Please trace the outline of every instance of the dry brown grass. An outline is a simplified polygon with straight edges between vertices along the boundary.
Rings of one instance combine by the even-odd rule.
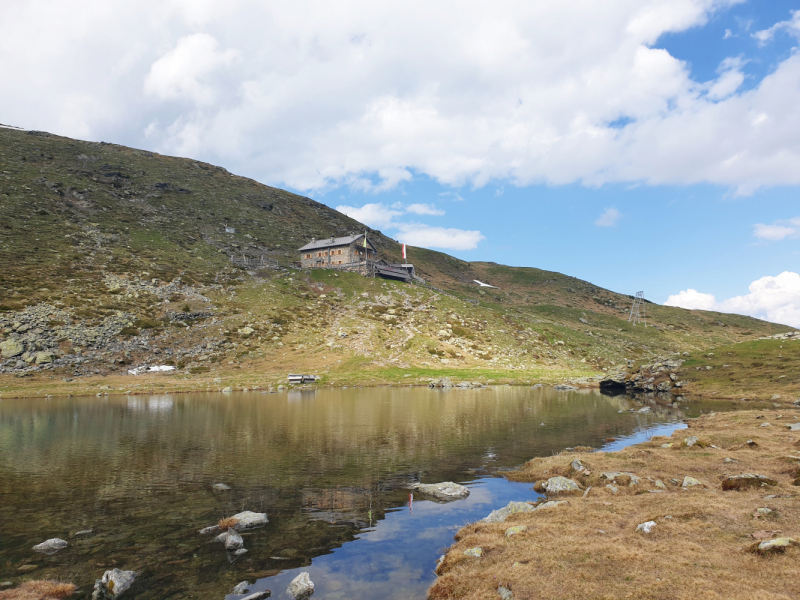
[[[568,497],[569,505],[546,511],[514,515],[498,525],[480,522],[462,528],[439,570],[439,577],[429,591],[430,600],[461,598],[496,600],[498,584],[513,590],[515,600],[534,599],[700,598],[751,599],[800,598],[800,548],[789,548],[782,554],[761,556],[752,552],[756,541],[781,536],[800,540],[800,490],[792,485],[799,461],[787,457],[800,455],[796,449],[800,433],[787,431],[782,425],[800,416],[797,410],[753,411],[712,415],[690,422],[691,428],[614,453],[572,453],[532,460],[511,478],[534,482],[556,475],[568,475],[572,459],[579,458],[591,474],[570,474],[583,488],[592,487],[587,497]],[[778,481],[777,485],[731,491],[721,490],[725,476],[756,472]],[[626,487],[618,477],[616,495],[606,488],[602,472],[633,472],[642,482]],[[700,437],[710,445],[704,448],[682,446],[681,441],[692,434]],[[636,533],[636,525],[653,519],[657,524],[650,534]],[[679,486],[685,476],[696,478],[705,485],[684,490]],[[504,531],[514,525],[527,525],[527,531],[506,539]],[[467,557],[463,551],[476,546],[483,548],[482,558]],[[767,519],[757,517],[755,510],[764,506],[776,511]],[[666,484],[666,491],[657,492],[656,479]],[[739,463],[723,463],[725,457],[734,458]],[[760,428],[765,419],[774,425]],[[672,448],[660,447],[671,441]],[[746,444],[751,438],[757,445]]]
[[[218,522],[218,526],[221,531],[226,531],[230,528],[234,528],[239,523],[238,519],[231,517],[222,519]]]
[[[18,588],[0,591],[0,600],[54,600],[66,598],[72,595],[76,588],[74,584],[45,580],[34,580],[23,583]]]

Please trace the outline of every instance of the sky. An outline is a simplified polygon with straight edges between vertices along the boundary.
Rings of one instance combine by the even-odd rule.
[[[800,0],[517,0],[438,2],[207,0],[30,0],[0,3],[0,123],[96,141],[106,141],[210,162],[261,182],[303,194],[346,213],[404,243],[441,250],[462,258],[558,271],[622,293],[644,292],[651,301],[693,308],[738,312],[800,327]]]

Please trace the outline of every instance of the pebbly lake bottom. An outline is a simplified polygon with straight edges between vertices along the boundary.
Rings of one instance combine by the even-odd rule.
[[[140,573],[130,596],[140,598],[242,598],[231,593],[238,582],[249,581],[249,593],[269,589],[274,597],[283,597],[288,583],[303,570],[309,572],[319,598],[423,598],[434,577],[434,565],[459,528],[510,502],[538,498],[530,484],[512,483],[501,477],[503,470],[571,446],[589,446],[611,450],[683,427],[682,419],[708,411],[734,408],[718,402],[668,404],[669,397],[606,396],[595,391],[558,392],[550,388],[505,387],[440,391],[423,388],[386,388],[299,390],[279,394],[239,393],[0,401],[0,582],[50,578],[78,584],[78,598],[89,597],[95,580],[112,567]],[[269,524],[242,535],[247,553],[236,558],[198,530],[244,510],[268,513]],[[411,503],[409,485],[449,480],[469,486],[468,498],[443,504],[415,492]],[[70,544],[52,556],[35,553],[31,546],[57,536]],[[230,489],[214,489],[219,482]]]

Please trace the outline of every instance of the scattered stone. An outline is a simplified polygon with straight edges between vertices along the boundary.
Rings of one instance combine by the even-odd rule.
[[[225,386],[227,387],[222,388],[221,392],[224,393],[230,393],[232,392],[232,388],[229,386]]]
[[[649,407],[643,407],[636,412],[641,413],[647,413],[651,412],[651,408]]]
[[[287,589],[288,593],[292,595],[297,600],[304,600],[310,597],[314,592],[314,585],[309,576],[309,572],[302,572],[297,577],[292,580]]]
[[[248,550],[244,548],[240,548],[232,552],[233,555],[237,557],[238,557],[248,552]]]
[[[577,459],[574,459],[571,464],[571,467],[574,471],[579,472],[583,471],[585,468],[581,461]]]
[[[767,517],[771,515],[776,512],[774,510],[767,507],[762,507],[755,510],[753,516],[756,518],[760,518]]]
[[[236,531],[240,531],[260,527],[266,525],[268,522],[267,513],[258,513],[250,511],[243,511],[243,512],[233,515],[231,519],[236,519],[237,523],[233,526]]]
[[[442,378],[437,381],[432,381],[428,384],[430,388],[440,388],[438,389],[452,388],[453,386],[452,381],[448,378]]]
[[[662,489],[666,489],[666,485],[660,479],[656,479],[654,482],[654,484],[657,488]]]
[[[33,550],[40,553],[48,555],[52,555],[68,546],[68,542],[59,538],[52,538],[33,547]]]
[[[673,443],[665,443],[660,446],[663,449],[668,449],[672,447],[673,445]]]
[[[777,485],[777,481],[760,474],[747,473],[739,475],[726,477],[722,483],[722,490],[727,491],[734,490],[739,491],[750,488],[755,488],[765,486],[773,486]]]
[[[512,536],[523,532],[527,530],[527,526],[523,525],[513,526],[509,528],[505,531],[505,537],[508,538],[512,537]]]
[[[482,555],[482,548],[478,547],[473,547],[475,548],[470,548],[464,551],[464,555],[476,558],[480,558]]]
[[[546,492],[552,494],[564,493],[568,492],[581,491],[581,489],[575,481],[561,476],[556,476],[548,479],[543,485]]]
[[[638,532],[640,531],[648,535],[657,524],[655,521],[649,521],[644,523],[637,525],[636,530]]]
[[[728,464],[737,464],[738,462],[738,460],[728,457],[727,457],[723,459],[723,463]]]
[[[450,500],[466,498],[470,492],[467,487],[453,482],[443,482],[432,484],[424,484],[420,483],[412,485],[411,488],[416,490],[423,494],[430,495],[442,500]]]
[[[697,444],[699,439],[695,436],[691,436],[684,439],[683,444],[687,447],[691,447]]]
[[[117,598],[130,588],[137,576],[137,573],[133,571],[125,571],[115,568],[104,573],[101,579],[96,580],[92,596],[92,600],[104,600]]]
[[[619,491],[617,487],[611,484],[607,484],[606,487],[608,489],[614,494],[616,495],[618,492]]]
[[[771,425],[771,423],[767,422],[760,424],[760,427],[770,427]]]
[[[686,488],[698,486],[703,486],[703,484],[698,480],[694,478],[689,476],[685,476],[681,485],[682,488]]]
[[[24,353],[24,348],[22,343],[16,340],[12,339],[8,339],[0,344],[0,354],[5,358],[10,358],[18,356]]]
[[[224,543],[226,550],[233,551],[242,548],[244,544],[243,539],[233,528],[229,528],[225,534]]]
[[[612,483],[618,483],[623,485],[627,482],[630,487],[640,483],[640,478],[636,475],[630,472],[605,472],[601,474],[601,479],[606,479]]]
[[[498,593],[500,596],[501,600],[513,600],[514,597],[512,591],[502,586],[498,586]]]
[[[511,501],[505,507],[493,511],[486,517],[482,521],[492,523],[504,522],[506,518],[512,514],[534,512],[541,510],[545,510],[568,504],[570,504],[566,501],[550,501],[535,505],[525,502],[517,502]]]
[[[787,548],[798,545],[794,538],[783,537],[779,538],[776,538],[758,543],[753,550],[759,554],[777,554],[785,552]]]
[[[221,530],[220,529],[218,525],[214,525],[202,529],[197,532],[201,535],[208,535],[212,534],[217,533]]]
[[[231,487],[223,483],[217,483],[212,485],[212,488],[217,491],[224,491],[229,490],[232,488]]]
[[[800,431],[800,422],[797,423],[787,424],[785,426],[788,430],[793,431]]]

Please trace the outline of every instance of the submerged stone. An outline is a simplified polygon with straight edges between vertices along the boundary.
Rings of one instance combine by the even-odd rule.
[[[40,553],[51,555],[68,546],[68,542],[59,538],[52,538],[33,547],[33,550]]]

